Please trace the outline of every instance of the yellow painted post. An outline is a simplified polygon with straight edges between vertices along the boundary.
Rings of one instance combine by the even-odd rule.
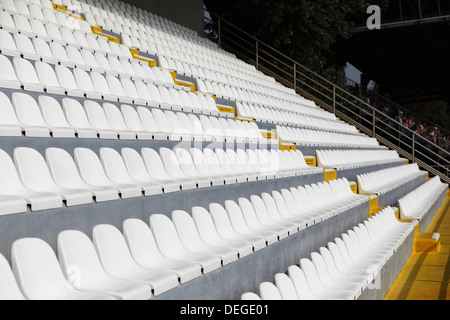
[[[310,156],[305,156],[305,161],[308,166],[315,167],[317,166],[317,161],[316,157]]]
[[[417,253],[436,253],[439,251],[440,245],[440,234],[438,233],[420,233],[415,236],[414,247],[414,252]]]
[[[324,181],[326,182],[337,179],[337,171],[334,169],[324,169],[324,177],[325,177]]]

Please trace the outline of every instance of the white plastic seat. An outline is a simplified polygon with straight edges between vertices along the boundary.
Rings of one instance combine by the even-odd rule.
[[[205,188],[211,186],[209,180],[199,179],[191,177],[185,174],[181,168],[179,161],[175,153],[171,150],[167,148],[159,148],[159,155],[166,169],[167,174],[177,180],[182,181],[192,181],[191,183],[197,188]]]
[[[55,253],[49,244],[40,239],[34,238],[25,238],[14,241],[11,250],[12,269],[25,297],[30,300],[115,300],[115,298],[109,295],[84,292],[73,288],[65,278]]]
[[[184,247],[193,252],[205,253],[218,255],[222,261],[222,267],[238,260],[238,252],[236,249],[223,246],[208,244],[204,242],[200,236],[197,228],[191,215],[185,211],[181,210],[176,210],[172,212],[172,221],[177,231],[179,237]]]
[[[123,234],[115,227],[111,225],[104,225],[96,225],[93,229],[93,241],[99,257],[104,268],[109,275],[115,278],[138,281],[145,283],[151,287],[154,295],[157,296],[179,286],[178,277],[175,273],[164,269],[144,268],[138,265],[134,260],[130,252]]]
[[[303,257],[300,261],[300,268],[304,273],[309,286],[314,295],[319,297],[325,295],[330,299],[355,300],[355,296],[354,292],[341,289],[336,285],[328,285],[321,282],[318,272],[312,261]]]
[[[118,100],[121,102],[126,103],[133,103],[133,99],[127,95],[124,91],[123,87],[119,79],[114,76],[108,74],[107,73],[106,78],[109,88],[111,92],[118,96]]]
[[[138,113],[136,109],[129,105],[122,104],[120,107],[120,111],[122,115],[125,126],[136,134],[138,140],[153,140],[153,132],[146,130],[142,123]]]
[[[346,275],[342,275],[338,273],[331,273],[323,257],[317,252],[311,252],[311,260],[316,268],[320,281],[327,287],[335,287],[344,290],[349,291],[354,293],[356,300],[362,292],[363,288],[366,284],[366,277],[362,280],[358,277]]]
[[[267,243],[265,238],[256,234],[248,234],[242,233],[237,230],[233,226],[226,210],[222,205],[215,203],[211,203],[209,206],[209,211],[214,221],[214,223],[220,236],[226,239],[236,241],[243,241],[252,244],[254,252],[258,251],[266,247]]]
[[[86,98],[93,99],[102,99],[102,94],[95,89],[93,84],[92,79],[88,73],[84,70],[79,68],[75,68],[74,70],[73,68],[73,74],[75,78],[78,88],[83,91]]]
[[[119,100],[118,96],[111,91],[108,83],[106,79],[103,75],[98,72],[92,70],[91,75],[92,83],[93,83],[95,90],[102,94],[104,100],[117,102]]]
[[[292,235],[298,232],[298,226],[294,223],[284,220],[278,215],[278,216],[272,211],[273,215],[269,214],[269,211],[262,197],[255,195],[250,196],[250,200],[254,208],[256,214],[261,223],[268,225],[278,226],[279,228],[284,229],[287,235]]]
[[[205,208],[201,207],[192,207],[192,217],[197,228],[199,234],[202,240],[207,243],[211,245],[218,246],[225,246],[230,248],[234,248],[238,253],[238,256],[240,259],[253,253],[253,246],[250,242],[228,239],[223,238],[218,232],[215,225],[211,215]]]
[[[103,74],[105,73],[105,70],[101,67],[99,66],[95,57],[92,52],[88,50],[83,46],[81,50],[80,48],[80,53],[83,59],[85,65],[88,66],[91,71]],[[79,33],[75,32],[74,32],[75,35]]]
[[[246,301],[250,300],[253,301],[258,301],[262,300],[260,296],[255,293],[251,292],[246,292],[241,295],[241,300]]]
[[[37,52],[34,45],[32,40],[28,37],[25,35],[18,33],[13,35],[16,46],[20,53],[24,59],[32,60],[36,60],[36,61],[41,59],[41,57]]]
[[[58,259],[64,274],[69,277],[71,272],[75,269],[80,275],[72,285],[77,289],[85,291],[111,295],[120,300],[148,300],[152,298],[152,292],[150,287],[144,283],[139,281],[116,279],[107,274],[102,265],[92,241],[82,232],[74,230],[66,230],[58,234],[57,245]]]
[[[0,24],[1,28],[7,31],[12,33],[16,33],[18,32],[18,28],[17,28],[15,23],[11,15],[11,14],[6,11],[1,10],[0,13]]]
[[[69,68],[73,68],[75,67],[75,63],[69,59],[66,49],[59,43],[55,42],[50,42],[50,47],[52,51],[53,57],[57,59],[59,62],[59,64],[65,66]]]
[[[162,194],[162,185],[156,182],[147,182],[143,183],[135,180],[129,175],[128,171],[123,159],[120,154],[116,150],[109,148],[100,148],[100,159],[106,174],[111,181],[118,184],[125,185],[134,186],[141,189],[145,196],[150,196],[155,195]]]
[[[88,119],[85,110],[79,101],[71,98],[64,98],[62,101],[62,107],[67,120],[70,125],[76,132],[76,136],[79,138],[98,138],[97,130],[93,128]]]
[[[67,206],[73,206],[92,203],[93,201],[93,195],[88,191],[72,189],[68,189],[58,186],[53,179],[46,164],[44,157],[36,150],[29,148],[19,147],[14,150],[14,161],[19,175],[25,187],[32,191],[53,194],[60,196]]]
[[[133,81],[127,78],[121,78],[120,82],[122,86],[124,93],[125,96],[131,98],[133,103],[139,105],[147,105],[146,100],[142,98],[141,98]]]
[[[26,299],[20,289],[17,282],[9,263],[1,253],[0,256],[0,300],[5,301],[9,300],[12,301],[26,300]]]
[[[19,89],[21,88],[21,83],[18,78],[16,74],[15,70],[10,60],[5,56],[4,55],[0,55],[0,64],[3,66],[0,70],[0,86],[4,88]]]
[[[296,224],[300,230],[304,230],[308,225],[309,220],[297,216],[292,214],[288,209],[285,201],[282,194],[277,191],[273,191],[272,194],[264,193],[262,194],[262,198],[265,203],[269,213],[276,219],[280,219]]]
[[[40,56],[41,61],[55,65],[59,63],[57,59],[53,57],[53,54],[49,45],[47,42],[40,38],[33,38],[32,41],[33,44],[37,55]]]
[[[8,32],[6,30],[0,29],[0,51],[2,55],[15,57],[20,56],[20,52],[19,51],[12,35]]]
[[[56,65],[55,69],[58,80],[61,86],[66,90],[66,94],[70,96],[77,97],[84,97],[85,93],[79,88],[74,76],[71,70],[68,68],[62,65]]]
[[[33,30],[29,21],[26,17],[20,14],[16,13],[17,14],[13,14],[13,19],[16,27],[19,31],[21,33],[26,35],[30,37],[35,37],[36,35]]]
[[[82,69],[80,70],[90,71],[90,67],[86,64],[81,53],[79,49],[69,44],[66,48],[67,55],[69,59],[69,60],[73,62],[76,69]]]
[[[109,124],[113,130],[118,131],[120,139],[133,140],[137,140],[137,134],[133,131],[128,128],[125,122],[121,112],[119,108],[113,104],[109,103],[104,103],[103,106],[104,111]]]
[[[89,122],[97,131],[98,136],[102,139],[118,139],[119,136],[117,131],[113,130],[109,123],[103,108],[98,102],[91,100],[85,100],[84,104],[84,108]]]
[[[141,188],[134,185],[125,185],[112,182],[107,176],[99,158],[92,150],[84,148],[76,148],[74,151],[74,159],[81,176],[84,181],[88,184],[100,187],[114,188],[118,190],[122,198],[132,198],[142,196]]]
[[[276,286],[273,283],[269,282],[263,282],[259,285],[259,289],[261,300],[270,300],[274,301],[279,300],[283,300],[283,299],[280,292]]]
[[[203,151],[199,149],[195,148],[191,148],[191,153],[194,160],[208,167],[208,172],[209,171],[211,175],[221,177],[226,185],[229,185],[237,183],[246,182],[247,180],[243,177],[238,175],[234,172],[226,171],[222,166],[216,154],[212,149],[208,148],[203,149]],[[201,163],[201,161],[196,158],[203,159]]]
[[[12,105],[11,101],[7,95],[0,91],[0,115],[1,113],[0,122],[0,136],[8,136],[10,137],[15,136],[19,137],[22,136],[22,129],[24,132],[23,126],[18,119],[13,106]]]
[[[36,61],[35,66],[36,72],[39,78],[40,82],[44,87],[46,93],[54,94],[65,95],[65,89],[61,87],[55,72],[53,68],[48,64],[40,61]]]
[[[279,242],[280,241],[289,236],[288,232],[285,228],[281,228],[272,223],[264,224],[259,218],[256,213],[256,209],[250,200],[241,196],[238,200],[239,207],[240,207],[244,218],[249,227],[253,229],[258,230],[272,232],[276,233]]]
[[[257,235],[262,237],[266,240],[267,246],[271,245],[279,241],[277,234],[271,230],[266,230],[265,228],[259,229],[261,228],[255,229],[248,224],[243,215],[242,210],[236,202],[231,200],[225,200],[225,208],[229,216],[231,222],[234,228],[239,232],[243,234],[253,235]]]
[[[13,92],[11,101],[17,116],[18,120],[22,123],[25,128],[25,135],[29,137],[50,137],[50,129],[47,123],[45,123],[36,101],[33,97],[28,94],[20,92]]]
[[[215,155],[220,164],[221,167],[223,171],[227,173],[228,175],[235,176],[236,178],[237,183],[243,183],[249,181],[249,176],[243,172],[240,168],[233,163],[226,152],[226,151],[220,148],[216,148],[214,152]],[[210,153],[209,149],[205,149],[204,152],[206,153]],[[213,157],[213,154],[211,154],[211,157]]]
[[[173,180],[165,180],[169,177],[165,177],[161,171],[158,177],[160,178],[155,177],[148,171],[145,163],[139,152],[134,149],[130,148],[122,148],[121,153],[124,162],[127,168],[129,174],[132,178],[140,183],[153,184],[160,184],[162,187],[164,193],[169,193],[176,192],[180,191],[181,185],[177,182]],[[151,164],[157,166],[153,161]]]
[[[149,224],[158,246],[163,254],[164,255],[171,259],[178,259],[197,262],[202,266],[202,273],[206,274],[222,267],[221,258],[217,255],[213,254],[192,252],[184,247],[178,235],[175,227],[172,221],[166,216],[162,214],[152,214],[149,219]]]
[[[183,173],[190,178],[195,179],[199,188],[204,187],[212,186],[214,181],[216,185],[223,185],[223,181],[221,178],[218,182],[215,177],[211,177],[202,175],[197,169],[196,165],[193,160],[192,156],[190,155],[189,151],[183,148],[176,147],[172,151],[178,161],[180,167]],[[165,150],[161,152],[165,153]]]
[[[25,91],[29,91],[40,92],[44,92],[44,86],[40,82],[34,67],[31,62],[22,58],[14,57],[13,62],[14,68],[18,79],[21,83]]]
[[[228,184],[236,184],[236,177],[227,177],[227,174],[221,169],[220,164],[215,157],[216,162],[212,164],[213,158],[210,163],[201,149],[197,148],[190,148],[189,152],[192,158],[192,161],[200,175],[210,178],[213,186]]]
[[[169,132],[167,127],[164,127],[164,123],[160,124],[159,122],[160,126],[157,125],[157,121],[154,117],[154,113],[147,108],[139,106],[136,110],[138,114],[141,123],[145,131],[151,133],[154,140],[169,140],[169,136],[170,132]],[[162,110],[154,110],[160,112]]]
[[[287,274],[283,273],[277,273],[275,276],[275,284],[279,291],[283,300],[300,300],[297,294],[297,292],[292,280],[291,279]]]
[[[62,198],[57,195],[49,193],[35,192],[25,188],[18,174],[12,159],[7,153],[0,149],[0,167],[3,179],[0,185],[0,195],[5,196],[21,197],[26,200],[32,211],[47,210],[49,209],[62,208]]]
[[[72,156],[65,150],[58,148],[47,148],[45,154],[46,162],[55,183],[64,188],[83,190],[91,192],[96,202],[102,202],[115,200],[119,199],[119,193],[117,189],[105,187],[106,186],[98,187],[89,185],[82,180]]]

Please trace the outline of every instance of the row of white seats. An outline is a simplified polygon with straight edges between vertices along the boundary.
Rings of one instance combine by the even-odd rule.
[[[359,167],[389,163],[397,163],[406,164],[406,160],[401,158],[395,150],[316,150],[317,162],[318,166],[327,169],[333,168],[338,170],[343,169],[357,168]]]
[[[253,292],[247,292],[240,296],[242,300],[357,300],[364,290],[377,289],[381,281],[379,273],[388,260],[394,255],[407,236],[412,233],[417,222],[407,223],[401,223],[396,218],[392,207],[387,207],[377,214],[345,233],[340,238],[336,238],[334,242],[329,242],[326,247],[321,247],[319,251],[311,253],[311,258],[301,258],[299,265],[291,265],[285,273],[276,273],[274,282],[262,282],[259,287],[259,295]]]
[[[218,111],[216,103],[211,96],[193,92],[189,90],[181,90],[167,82],[156,82],[156,84],[151,81],[146,82],[138,78],[134,80],[124,77],[119,77],[109,74],[104,75],[96,71],[89,72],[79,68],[70,68],[60,65],[53,66],[41,61],[32,62],[22,58],[13,57],[13,64],[6,56],[0,55],[0,61],[4,67],[0,73],[0,85],[5,88],[18,89],[22,88],[26,91],[41,92],[79,97],[85,97],[95,99],[103,99],[109,101],[117,101],[155,107],[216,115],[223,114]],[[153,71],[160,70],[156,67]],[[172,80],[172,84],[174,80],[168,75]]]
[[[448,184],[443,183],[437,175],[422,185],[417,188],[398,200],[399,212],[399,217],[402,219],[416,219],[420,221],[428,211],[430,208],[442,194],[442,193],[447,192]]]
[[[75,148],[73,157],[65,150],[57,148],[47,148],[44,158],[37,150],[31,148],[19,147],[14,150],[13,160],[5,151],[0,150],[0,168],[3,178],[0,185],[0,214],[10,214],[26,212],[28,205],[32,211],[45,210],[70,206],[115,200],[121,198],[148,196],[193,189],[289,176],[317,173],[317,168],[308,169],[300,153],[279,151],[247,150],[200,149],[194,148],[187,150],[180,148],[170,149],[160,148],[159,153],[149,148],[143,148],[140,153],[132,148],[124,148],[119,152],[109,148],[101,148],[98,155],[92,150],[85,148]]]
[[[128,46],[132,46],[134,46],[132,47],[139,46],[139,44],[135,42],[124,41],[126,42]],[[152,41],[147,39],[149,38],[145,36],[143,37],[145,38],[141,40],[144,40],[139,43],[145,43],[148,41]],[[156,50],[159,52],[156,52],[157,54],[161,56],[165,56],[165,54],[160,50]],[[142,35],[142,30],[138,33]],[[139,26],[135,26],[134,28],[139,28]],[[136,36],[139,37],[139,35]],[[169,67],[172,68],[174,67]],[[142,29],[141,27],[140,29]],[[137,40],[139,40],[138,38]],[[176,42],[175,40],[174,42]],[[179,69],[178,67],[177,69]]]
[[[93,100],[85,100],[83,104],[79,101],[71,98],[64,98],[61,103],[54,98],[47,95],[40,95],[37,101],[29,94],[18,92],[12,93],[12,100],[0,90],[0,109],[3,115],[0,121],[0,136],[52,137],[57,138],[72,138],[142,140],[199,141],[239,143],[268,143],[267,139],[262,136],[256,123],[212,116],[191,114],[141,106],[134,108],[132,106],[123,104],[119,107],[111,103],[99,103]]]
[[[421,175],[425,175],[427,173],[421,170],[416,163],[406,165],[365,173],[357,176],[358,192],[365,195],[377,194],[379,195],[387,192]]]
[[[87,48],[89,47],[94,50],[98,53],[104,53],[102,54],[108,53],[108,55],[111,51],[107,48],[109,43],[105,41],[102,37],[98,37],[96,41],[96,37],[90,35],[88,42],[79,40],[78,38],[78,41],[70,41],[71,44],[79,43],[83,43],[83,47]],[[70,35],[66,35],[65,37],[57,37],[57,40],[61,40],[63,42],[68,40],[66,39],[71,39]],[[128,56],[129,59],[131,57],[130,56],[129,52],[125,52]],[[41,28],[33,28],[34,30],[37,29],[43,29]],[[95,43],[98,39],[99,43],[100,44]],[[123,46],[121,47],[122,51],[123,51]],[[113,46],[117,44],[111,44]],[[41,35],[45,36],[44,34]]]
[[[338,122],[334,114],[327,112],[322,109],[307,107],[299,105],[296,112],[289,111],[280,109],[270,108],[249,103],[243,103],[237,102],[237,114],[241,117],[254,119],[261,122],[265,122],[279,124],[295,125],[323,127],[324,123],[334,126],[342,127],[342,124]]]
[[[109,60],[117,65],[113,68],[108,65],[108,69],[97,68],[93,63],[86,66],[79,64],[74,67],[77,57],[63,59],[69,63],[49,63],[40,61],[42,57],[37,55],[36,60],[13,57],[11,62],[3,53],[0,57],[2,63],[5,67],[0,78],[4,87],[11,88],[18,88],[22,85],[25,90],[42,92],[44,89],[50,93],[65,94],[76,96],[87,96],[100,99],[119,100],[145,105],[150,102],[157,103],[159,97],[153,97],[153,93],[148,86],[157,87],[174,88],[178,91],[191,91],[190,87],[176,85],[171,74],[166,70],[155,67],[151,68],[147,65],[110,57]],[[96,58],[88,52],[84,52],[92,58],[102,60],[108,64],[108,59],[104,56],[96,54]],[[76,52],[81,56],[77,49],[71,48]],[[125,67],[129,73],[124,73]],[[60,50],[65,50],[61,45]],[[52,43],[55,47],[57,44]]]
[[[245,257],[297,232],[306,226],[302,220],[289,218],[279,212],[275,200],[267,193],[261,197],[254,195],[249,199],[241,198],[237,201],[225,201],[225,206],[215,203],[209,204],[209,211],[202,207],[194,207],[191,214],[181,210],[173,211],[171,217],[161,214],[152,214],[149,219],[149,225],[138,219],[126,219],[123,224],[123,234],[113,225],[96,225],[92,231],[92,242],[83,232],[72,230],[63,231],[59,234],[57,242],[57,257],[48,244],[39,239],[31,238],[19,239],[13,243],[11,256],[13,273],[4,257],[0,255],[0,299],[144,299],[159,295],[199,277]],[[335,180],[334,190],[341,193],[347,182],[343,180]],[[311,204],[319,199],[310,198],[305,204]]]
[[[283,126],[277,125],[276,128],[278,137],[280,141],[298,144],[296,145],[329,147],[349,147],[372,148],[384,148],[379,145],[377,140],[362,134],[345,134],[313,129],[307,129]]]
[[[299,111],[297,113],[257,106],[253,106],[247,105],[248,109],[254,111],[250,112],[246,112],[244,118],[253,118],[265,122],[283,125],[304,127],[304,128],[325,130],[329,131],[354,134],[358,133],[356,127],[347,124],[325,116],[330,113],[320,111],[323,109],[310,110],[308,107],[309,110]],[[240,103],[237,104],[239,110]]]
[[[149,63],[134,59],[128,47],[111,42],[99,37],[92,35],[83,35],[75,31],[75,36],[71,36],[70,32],[63,35],[64,41],[56,41],[53,39],[47,39],[43,37],[30,37],[21,33],[12,33],[0,28],[0,49],[4,55],[19,57],[20,56],[32,60],[41,60],[48,63],[55,64],[60,64],[70,67],[76,67],[85,70],[94,70],[104,74],[106,73],[116,75],[120,74],[125,77],[132,78],[139,78],[137,72],[142,75],[155,81],[165,81],[165,75],[154,74],[150,71],[146,70],[145,67]],[[133,67],[132,63],[136,63],[140,64],[143,71],[139,70],[137,66]]]

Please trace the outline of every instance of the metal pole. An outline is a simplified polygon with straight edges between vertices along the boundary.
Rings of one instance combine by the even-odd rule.
[[[218,23],[218,43],[220,47],[221,45],[221,21],[219,18]]]
[[[373,119],[372,126],[373,126],[372,130],[373,138],[376,138],[376,131],[375,127],[376,123],[376,113],[374,108],[373,110]]]
[[[418,3],[419,17],[421,21],[423,17],[422,14],[421,0],[418,0]]]
[[[333,114],[336,114],[336,86],[333,86]]]
[[[413,134],[412,147],[412,163],[415,163],[415,133]]]
[[[296,78],[297,76],[296,63],[294,63],[293,68],[294,72],[293,77],[294,75],[293,82],[295,92],[297,91]]]
[[[256,40],[256,55],[255,53],[256,59],[256,68],[258,71],[259,67],[259,51],[258,44],[258,40]]]

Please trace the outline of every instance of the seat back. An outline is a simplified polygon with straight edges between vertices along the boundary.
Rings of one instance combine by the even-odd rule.
[[[27,83],[32,84],[39,85],[41,84],[38,77],[35,69],[31,62],[25,59],[16,57],[14,58],[13,59],[13,63],[16,74],[18,79],[23,83]]]
[[[30,95],[24,93],[18,92],[14,92],[12,95],[12,102],[18,118],[20,122],[28,126],[45,127],[49,128],[47,124],[44,120],[38,105],[35,99]]]
[[[94,287],[98,284],[104,283],[110,280],[112,278],[107,275],[102,266],[94,245],[87,235],[80,231],[74,230],[65,230],[58,235],[57,242],[57,250],[59,262],[63,271],[67,278],[70,277],[71,273],[75,270],[81,275],[78,279],[73,280],[72,285],[76,288]]]
[[[68,298],[67,292],[70,285],[66,280],[60,266],[55,253],[48,243],[40,239],[34,238],[24,238],[15,241],[12,246],[11,251],[12,268],[21,289],[27,299],[33,300],[60,299]]]
[[[277,273],[275,276],[275,284],[279,291],[283,300],[299,300],[295,287],[292,280],[289,276],[284,273]]]
[[[10,265],[4,256],[0,254],[0,300],[25,300],[25,298],[19,287],[16,279],[10,266]]]
[[[70,125],[75,128],[81,128],[94,129],[89,121],[84,108],[79,101],[69,98],[64,98],[62,101],[62,106],[67,120]]]
[[[8,96],[4,93],[0,91],[0,124],[3,125],[16,125],[16,126],[20,125],[20,123],[14,110],[14,108]],[[0,73],[1,71],[2,67],[1,69],[0,67]],[[0,59],[1,61],[1,57],[0,55]]]
[[[260,296],[262,300],[283,300],[283,299],[280,292],[276,286],[273,283],[269,282],[262,282],[259,286]]]
[[[49,171],[43,156],[37,151],[35,149],[23,147],[19,147],[14,150],[14,161],[19,175],[24,185],[31,190],[44,191],[51,189],[58,188],[53,179]]]
[[[85,110],[90,123],[91,123],[93,127],[99,130],[112,130],[112,128],[107,118],[104,110],[100,104],[95,101],[91,100],[86,100],[84,103]]]
[[[89,184],[94,185],[110,185],[111,183],[106,174],[98,156],[91,150],[86,148],[76,148],[74,151],[74,159],[81,176],[84,181]]]

